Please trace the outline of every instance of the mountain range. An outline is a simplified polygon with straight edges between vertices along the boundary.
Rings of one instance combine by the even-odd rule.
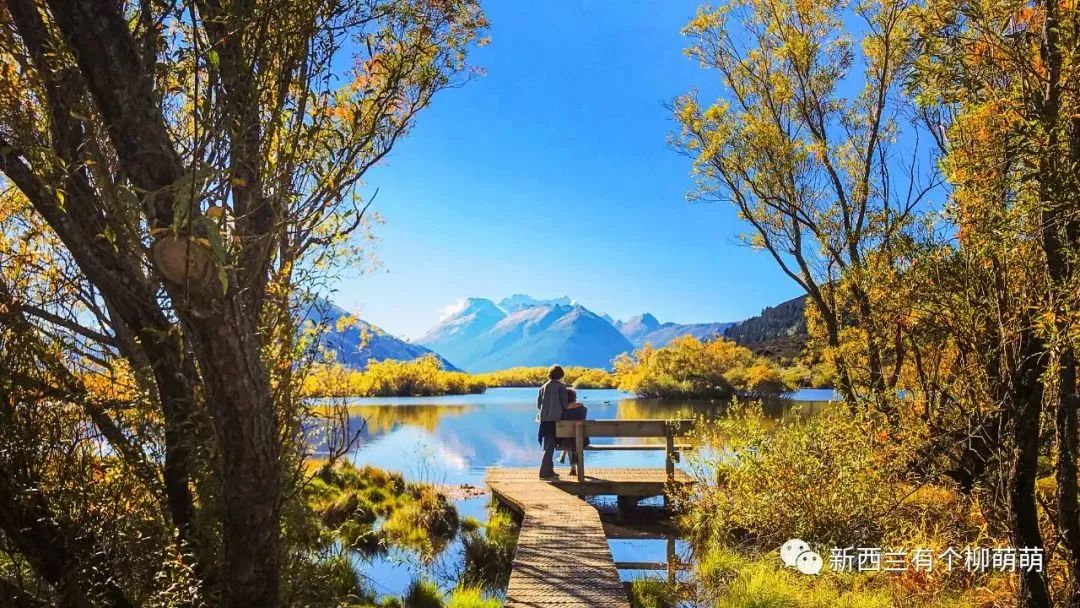
[[[645,313],[620,322],[603,313],[593,312],[567,297],[539,299],[523,294],[515,294],[497,301],[484,298],[469,298],[445,310],[439,323],[413,342],[397,338],[369,323],[349,317],[338,329],[338,320],[348,313],[324,299],[318,305],[319,312],[311,319],[325,323],[329,329],[323,343],[337,354],[339,362],[361,369],[371,360],[395,359],[408,360],[433,352],[439,356],[446,368],[477,372],[491,371],[519,366],[546,366],[557,362],[564,365],[609,368],[614,357],[649,343],[660,348],[680,336],[690,335],[704,340],[724,336],[754,348],[759,341],[772,346],[798,344],[797,337],[805,335],[801,297],[764,310],[761,316],[738,322],[683,324],[659,321],[653,314]]]
[[[335,355],[337,362],[356,369],[364,369],[369,361],[394,360],[412,360],[433,352],[422,346],[402,340],[367,322],[356,318],[343,309],[326,299],[318,298],[305,310],[304,323],[326,328],[322,335],[321,346]],[[444,358],[436,354],[445,369],[452,370],[458,369]]]
[[[546,366],[558,362],[565,365],[610,368],[614,357],[649,343],[659,348],[679,336],[690,335],[705,339],[720,336],[732,323],[689,324],[661,323],[653,314],[645,313],[624,321],[617,321],[607,314],[593,312],[567,297],[543,300],[522,294],[515,294],[496,302],[483,298],[470,298],[451,308],[440,322],[416,341],[468,371],[481,372],[520,366]]]
[[[495,303],[485,298],[471,298],[465,301],[416,342],[439,353],[463,369],[473,372],[490,371],[518,366],[544,366],[559,362],[563,364],[607,368],[618,354],[632,350],[633,346],[612,324],[595,313],[565,298],[553,300],[538,300],[519,294]]]
[[[729,322],[694,324],[660,323],[650,312],[630,318],[626,321],[615,321],[614,326],[636,347],[640,347],[647,343],[657,346],[662,346],[667,344],[677,337],[691,335],[700,339],[707,339],[722,336],[725,330],[734,324]]]

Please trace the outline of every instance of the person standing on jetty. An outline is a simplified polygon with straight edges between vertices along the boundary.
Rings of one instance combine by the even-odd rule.
[[[538,439],[544,450],[538,477],[545,480],[556,480],[559,476],[555,473],[553,458],[558,442],[556,436],[556,422],[561,419],[570,402],[567,387],[562,381],[565,374],[563,369],[558,365],[553,365],[549,371],[548,380],[540,387],[537,399],[537,420],[539,424]]]

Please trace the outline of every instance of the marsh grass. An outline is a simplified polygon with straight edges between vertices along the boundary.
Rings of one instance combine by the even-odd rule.
[[[379,604],[377,608],[499,608],[503,604],[497,599],[486,597],[481,589],[473,587],[459,585],[447,597],[434,582],[424,579],[416,579],[411,582],[409,587],[401,598],[386,598]]]
[[[405,481],[401,475],[368,466],[357,468],[345,462],[331,466],[322,464],[307,487],[309,503],[327,533],[347,547],[367,556],[376,555],[393,546],[415,551],[424,562],[433,559],[457,536],[459,524],[457,511],[447,498],[433,486]]]
[[[460,587],[453,591],[445,608],[498,608],[504,604],[497,599],[485,597],[482,591],[478,588]]]
[[[406,608],[444,608],[443,594],[435,583],[429,580],[415,579],[409,586],[402,598],[403,603]]]
[[[650,577],[644,577],[632,581],[628,590],[632,608],[676,608],[680,595],[679,586],[671,584],[664,580]]]
[[[462,542],[465,559],[465,567],[462,579],[465,583],[490,590],[505,589],[509,579],[520,526],[520,522],[507,510],[493,504],[489,509],[489,520],[482,528],[475,520],[469,521],[463,528]]]

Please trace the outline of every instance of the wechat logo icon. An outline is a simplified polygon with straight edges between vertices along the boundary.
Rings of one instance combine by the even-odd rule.
[[[812,550],[805,542],[800,539],[791,539],[783,544],[780,549],[780,557],[785,566],[797,569],[801,573],[809,575],[815,575],[819,574],[823,566],[823,561],[820,555]]]

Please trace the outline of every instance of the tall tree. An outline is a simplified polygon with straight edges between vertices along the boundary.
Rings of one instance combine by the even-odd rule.
[[[385,157],[437,91],[463,83],[471,74],[464,57],[487,24],[473,0],[195,0],[190,2],[58,0],[7,0],[0,9],[0,160],[8,217],[18,219],[13,236],[43,227],[66,283],[60,301],[36,302],[10,288],[9,321],[30,332],[77,335],[66,347],[95,350],[102,365],[122,358],[160,422],[160,439],[137,426],[102,433],[125,457],[124,437],[160,449],[162,507],[160,515],[177,534],[181,554],[192,555],[204,595],[228,606],[277,606],[283,555],[281,520],[291,462],[300,448],[290,390],[295,320],[292,309],[297,278],[325,263],[361,223],[363,204],[356,187],[368,169]],[[0,530],[12,547],[50,552],[52,556],[79,555],[67,533],[27,538],[32,529],[0,517]],[[94,572],[116,588],[99,599],[109,605],[137,604],[140,594],[123,588],[125,578],[102,563]],[[5,267],[7,283],[58,283],[48,263]],[[33,515],[32,509],[51,509],[25,492],[0,493],[0,511]],[[8,377],[6,397],[14,409],[42,396]],[[78,579],[60,591],[65,606],[97,603]],[[19,550],[29,567],[45,581],[56,582],[48,563]],[[55,397],[70,400],[70,389]]]
[[[694,159],[695,199],[730,201],[752,229],[747,242],[770,253],[783,271],[806,291],[837,367],[839,388],[853,403],[860,386],[876,401],[893,386],[905,354],[893,323],[873,310],[871,267],[877,263],[870,256],[892,256],[912,213],[937,184],[934,172],[923,173],[917,161],[897,167],[892,157],[901,149],[919,159],[918,138],[901,141],[902,121],[907,104],[901,87],[910,71],[913,45],[909,2],[885,0],[866,3],[732,0],[714,9],[702,9],[683,31],[691,40],[687,53],[719,76],[725,92],[722,99],[704,108],[693,93],[677,100],[673,111],[683,130],[674,140],[678,148]],[[862,332],[866,357],[858,360],[843,353],[845,326]],[[857,21],[861,39],[856,42],[848,33],[847,15]],[[849,94],[852,78],[862,85]]]
[[[925,102],[946,109],[940,115],[949,117],[944,142],[962,244],[978,254],[985,251],[1000,274],[994,290],[1001,295],[1013,290],[1009,285],[1023,283],[1024,299],[999,299],[1018,323],[1012,325],[1022,347],[1013,367],[1017,372],[1006,399],[1013,419],[1013,464],[1010,498],[1014,535],[1018,543],[1040,542],[1037,507],[1031,497],[1040,454],[1056,455],[1056,526],[1068,572],[1065,605],[1080,606],[1080,508],[1077,497],[1076,303],[1080,291],[1074,269],[1080,250],[1080,209],[1076,188],[1077,99],[1078,12],[1074,4],[1054,2],[931,2],[925,11],[924,48],[919,68]],[[1028,574],[1023,581],[1021,602],[1030,606],[1049,606],[1046,576]],[[1054,418],[1054,449],[1040,441],[1040,415],[1049,408]],[[1000,271],[1009,266],[1025,268],[1021,276]]]

